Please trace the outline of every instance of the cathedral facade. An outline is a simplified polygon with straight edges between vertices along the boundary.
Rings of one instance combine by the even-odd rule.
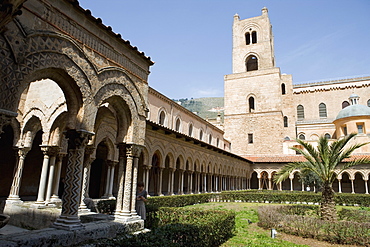
[[[282,165],[294,161],[301,159],[291,147],[300,147],[294,139],[302,139],[315,145],[320,136],[324,136],[330,140],[336,140],[350,133],[358,133],[353,142],[370,142],[370,77],[352,78],[340,80],[318,82],[303,84],[293,84],[291,75],[282,74],[279,68],[275,66],[274,43],[271,24],[269,20],[267,8],[263,8],[261,16],[240,20],[238,15],[234,15],[233,29],[232,74],[226,75],[224,96],[225,118],[224,122],[225,138],[231,142],[233,152],[253,162],[250,178],[253,182],[251,188],[268,189],[278,188],[273,183],[272,178]],[[370,167],[363,165],[338,175],[338,180],[335,186],[337,191],[342,191],[341,181],[343,176],[347,187],[346,192],[354,192],[368,193],[368,183],[370,172]],[[293,172],[290,177],[292,181],[282,189],[304,189]],[[366,145],[356,151],[355,155],[370,155],[370,146]]]

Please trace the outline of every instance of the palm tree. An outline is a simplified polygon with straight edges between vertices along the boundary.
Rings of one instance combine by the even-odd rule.
[[[328,139],[323,136],[320,137],[318,141],[318,147],[316,148],[310,144],[299,139],[295,140],[305,148],[301,149],[294,147],[290,148],[303,155],[306,161],[302,162],[295,162],[285,165],[277,174],[275,181],[279,183],[287,179],[291,172],[296,169],[303,173],[311,172],[317,176],[322,183],[321,217],[322,219],[329,220],[336,220],[336,213],[334,197],[334,192],[332,185],[336,177],[335,170],[339,170],[339,173],[346,169],[359,164],[366,164],[370,163],[370,159],[366,158],[351,159],[346,162],[342,162],[346,159],[349,158],[354,151],[368,143],[355,144],[346,148],[347,143],[357,134],[353,133],[329,144]]]

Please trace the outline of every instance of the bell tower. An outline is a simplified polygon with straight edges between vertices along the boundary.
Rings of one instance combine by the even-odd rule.
[[[275,66],[272,27],[269,20],[267,7],[262,9],[262,15],[257,17],[241,20],[238,14],[234,14],[233,31],[233,73],[240,73],[249,71],[274,68]]]
[[[240,155],[265,155],[269,154],[276,155],[283,153],[283,144],[284,140],[295,138],[295,116],[292,97],[293,93],[292,80],[291,75],[281,74],[279,68],[275,67],[274,46],[272,28],[269,18],[267,8],[263,8],[261,16],[240,20],[239,14],[234,15],[233,28],[232,74],[225,76],[224,82],[225,126],[225,137],[231,141],[232,151]]]

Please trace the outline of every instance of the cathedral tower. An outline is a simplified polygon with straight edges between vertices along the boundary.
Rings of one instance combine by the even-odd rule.
[[[280,74],[280,69],[275,66],[273,35],[267,8],[262,8],[262,15],[257,17],[241,20],[237,14],[234,16],[233,29],[233,50],[232,55],[233,69],[233,73],[225,76],[225,137],[231,141],[232,152],[242,155],[277,155],[283,153],[283,142],[289,139],[295,139],[295,132],[294,128],[295,120],[292,97],[293,92],[291,75]]]

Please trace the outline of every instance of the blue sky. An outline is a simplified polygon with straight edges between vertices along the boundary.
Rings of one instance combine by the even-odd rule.
[[[123,39],[129,40],[133,46],[136,46],[154,61],[148,81],[150,86],[172,99],[186,98],[215,97],[223,96],[224,75],[231,73],[232,38],[232,25],[234,13],[238,13],[241,19],[259,16],[263,7],[267,7],[274,34],[276,67],[280,67],[282,73],[293,74],[293,83],[316,81],[370,75],[370,0],[250,0],[103,0],[80,0],[80,5],[86,9],[90,9],[93,15],[102,19],[104,24],[112,27],[114,32],[121,34]]]

